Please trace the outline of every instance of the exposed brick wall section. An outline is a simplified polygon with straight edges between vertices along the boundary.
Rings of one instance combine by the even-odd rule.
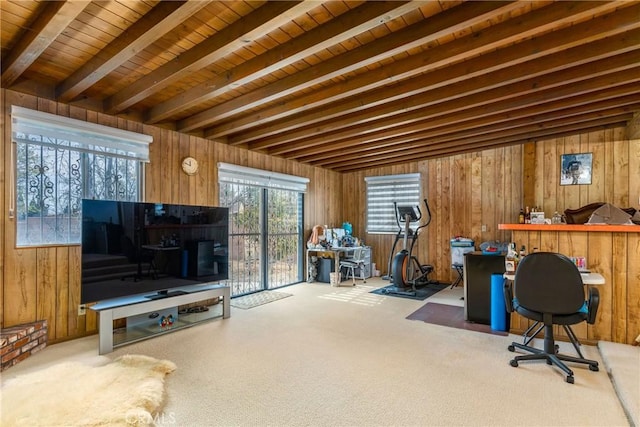
[[[8,368],[27,358],[32,354],[46,347],[47,341],[47,321],[44,320],[0,330],[0,353],[1,361],[0,372]]]

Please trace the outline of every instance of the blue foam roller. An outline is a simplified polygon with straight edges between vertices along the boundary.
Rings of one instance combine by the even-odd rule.
[[[491,274],[491,329],[498,331],[507,331],[507,316],[506,307],[504,299],[503,284],[504,283],[503,274]]]

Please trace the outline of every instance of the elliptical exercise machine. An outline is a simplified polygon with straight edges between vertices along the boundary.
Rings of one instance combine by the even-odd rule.
[[[394,205],[396,212],[396,220],[398,224],[399,230],[391,252],[389,262],[390,280],[394,286],[387,289],[386,293],[390,293],[411,296],[416,296],[417,289],[432,284],[440,284],[436,281],[430,280],[429,276],[434,270],[433,265],[423,265],[413,253],[414,246],[417,240],[421,230],[428,226],[433,218],[426,198],[424,201],[428,217],[422,225],[418,224],[422,218],[422,213],[419,206],[399,206],[394,201]],[[401,238],[403,241],[403,249],[393,256],[397,244]],[[413,231],[411,226],[415,224],[418,226]]]

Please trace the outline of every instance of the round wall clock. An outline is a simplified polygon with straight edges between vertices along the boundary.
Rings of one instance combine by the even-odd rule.
[[[185,157],[182,161],[181,165],[184,172],[189,175],[193,175],[197,173],[198,171],[198,163],[196,159],[192,157],[188,156],[190,157]]]

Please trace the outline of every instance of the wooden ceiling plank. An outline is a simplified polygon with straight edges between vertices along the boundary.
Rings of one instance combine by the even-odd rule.
[[[391,126],[398,126],[410,120],[421,120],[424,107],[481,91],[486,98],[478,99],[479,104],[498,97],[514,97],[519,94],[541,90],[550,86],[564,86],[572,82],[620,69],[634,66],[640,53],[636,50],[626,53],[640,38],[640,30],[634,30],[626,37],[613,40],[602,40],[548,56],[539,61],[535,60],[491,73],[440,87],[424,94],[415,95],[378,108],[373,113],[365,111],[349,116],[349,124],[335,119],[307,129],[308,134],[320,135],[311,139],[307,138],[299,142],[281,144],[268,150],[270,154],[281,155],[296,149],[301,144],[306,146],[323,144],[336,137],[343,138],[371,132]],[[582,67],[590,57],[596,59],[586,67]],[[439,76],[448,76],[455,73],[445,70]],[[572,73],[558,73],[569,66]],[[531,74],[541,77],[527,78]],[[402,114],[407,120],[399,119]],[[608,57],[618,52],[618,56]],[[252,149],[259,148],[252,145]]]
[[[373,139],[368,136],[336,142],[319,147],[304,149],[290,155],[288,157],[304,163],[312,163],[321,166],[323,161],[334,158],[360,154],[364,151],[381,150],[396,150],[399,144],[408,144],[417,139],[434,138],[439,137],[443,139],[453,132],[465,131],[478,133],[490,128],[495,130],[515,127],[614,108],[618,107],[626,112],[632,106],[640,101],[640,94],[625,95],[621,96],[619,91],[604,90],[596,93],[591,93],[570,98],[565,98],[556,103],[552,102],[526,106],[507,112],[501,112],[497,114],[486,114],[485,109],[475,108],[439,117],[435,120],[427,120],[419,124],[423,129],[405,133],[398,137],[395,132],[389,132],[383,137],[384,132],[376,134]],[[626,90],[633,92],[630,87]],[[411,126],[414,130],[418,128]]]
[[[37,20],[27,31],[8,56],[3,62],[1,80],[2,86],[6,88],[15,82],[38,58],[42,53],[82,11],[90,1],[58,1],[56,2],[44,2],[44,7]]]
[[[248,15],[243,17],[198,45],[181,55],[173,61],[167,63],[140,79],[123,91],[112,96],[104,101],[104,110],[111,114],[120,112],[177,81],[185,77],[192,72],[199,70],[241,48],[246,44],[246,40],[256,38],[277,28],[290,20],[295,16],[307,12],[318,5],[312,1],[295,2],[288,1],[268,2]]]
[[[64,102],[69,102],[131,58],[170,31],[179,23],[191,16],[207,5],[206,1],[173,1],[158,3],[151,11],[140,19],[107,46],[97,55],[56,87],[57,100]]]
[[[499,102],[486,101],[492,97],[485,97],[482,93],[448,102],[446,106],[434,106],[429,113],[425,113],[422,120],[432,121],[434,116],[442,116],[444,112],[462,112],[472,110],[478,117],[482,117],[498,113],[511,114],[516,110],[523,108],[535,108],[539,105],[543,105],[550,110],[554,109],[552,104],[557,101],[565,102],[569,96],[573,97],[573,102],[576,104],[589,101],[574,95],[578,94],[586,94],[591,96],[603,98],[616,96],[621,97],[632,94],[637,94],[637,83],[640,79],[640,73],[636,62],[636,67],[630,70],[622,71],[609,75],[570,85],[561,89],[553,88],[533,94],[525,94],[516,98],[509,99]],[[372,133],[365,136],[364,145],[376,140],[379,133]],[[395,135],[403,135],[405,127],[396,130]],[[400,149],[406,140],[400,139],[397,145]],[[295,153],[290,153],[284,157],[296,159]],[[414,133],[412,128],[407,134]],[[449,113],[450,118],[454,113]],[[575,88],[575,94],[571,92]],[[309,152],[308,147],[304,151]]]
[[[525,78],[531,74],[553,71],[551,61],[559,69],[573,66],[584,54],[589,59],[596,53],[578,43],[594,40],[592,27],[583,28],[574,27],[559,34],[551,33],[534,40],[515,45],[484,55],[479,56],[466,62],[457,63],[447,68],[436,70],[383,90],[370,91],[353,100],[339,103],[319,109],[314,119],[319,119],[323,113],[326,117],[325,121],[334,129],[371,120],[364,117],[367,113],[364,107],[371,105],[375,106],[387,100],[392,100],[378,111],[381,116],[385,114],[397,114],[409,108],[420,108],[420,101],[413,106],[409,106],[408,99],[421,99],[419,93],[438,89],[475,78],[478,87],[484,87],[494,81],[504,84],[515,81],[516,77]],[[307,132],[322,133],[321,124],[313,128],[300,128],[299,130],[286,132],[282,129],[276,136],[265,138],[248,146],[252,149],[263,149],[285,144],[305,137]],[[612,25],[603,27],[603,35],[620,32],[627,28],[640,26],[639,21],[629,18],[629,14],[619,13],[618,19],[604,20]],[[602,55],[607,56],[613,54],[609,47],[610,39],[604,39],[598,44],[590,44],[599,48]],[[623,46],[637,46],[631,35]],[[434,92],[434,96],[425,95],[428,99],[442,96],[441,92]],[[559,46],[564,46],[570,50],[559,51]],[[308,116],[303,116],[297,123],[302,126],[302,121]],[[355,115],[345,115],[354,111],[361,111]],[[231,136],[230,141],[237,140]],[[461,86],[454,85],[458,90]],[[640,4],[637,10],[640,14]],[[564,56],[570,53],[570,57]]]
[[[619,121],[593,126],[584,127],[579,129],[570,129],[549,134],[544,134],[537,137],[529,137],[525,135],[518,139],[508,139],[504,141],[490,142],[466,145],[460,145],[433,151],[424,154],[418,157],[405,158],[383,159],[358,166],[354,165],[349,165],[339,168],[334,169],[334,171],[343,173],[348,172],[354,172],[374,168],[379,168],[403,164],[408,162],[423,161],[431,159],[468,153],[475,153],[489,149],[493,149],[516,145],[522,145],[528,143],[534,143],[538,141],[558,138],[575,135],[577,133],[587,133],[612,128],[620,127],[624,125],[624,121]]]
[[[591,14],[604,9],[602,4],[591,2],[572,3],[560,2],[534,11],[515,20],[502,23],[488,29],[476,32],[452,42],[429,49],[423,53],[389,64],[382,69],[363,74],[344,82],[257,112],[223,124],[215,128],[205,131],[205,136],[213,138],[237,133],[229,138],[232,145],[246,144],[261,139],[253,148],[258,149],[268,148],[268,141],[263,139],[273,135],[280,135],[294,128],[312,124],[316,122],[366,108],[369,103],[373,105],[394,100],[378,90],[371,91],[393,81],[400,81],[469,57],[492,51],[507,44],[547,31],[551,28],[571,22],[587,14]],[[411,87],[397,86],[398,97],[405,96],[406,92],[419,90],[426,91],[429,85],[419,82]],[[497,56],[496,63],[506,66],[507,62]],[[278,120],[277,124],[266,126],[268,121]],[[555,47],[552,40],[547,49]],[[285,121],[284,117],[294,115],[294,117]],[[333,102],[335,106],[325,106]],[[524,56],[520,52],[518,57]]]
[[[485,102],[463,98],[448,103],[454,103],[459,108],[439,108],[435,106],[430,114],[424,114],[424,121],[420,122],[421,127],[407,126],[393,131],[372,133],[365,135],[360,138],[349,138],[341,141],[353,141],[354,145],[368,145],[374,143],[383,145],[391,139],[393,133],[400,149],[402,144],[415,138],[412,134],[425,130],[424,123],[432,123],[436,126],[446,123],[446,119],[454,121],[459,120],[463,121],[475,117],[481,118],[498,114],[504,114],[516,118],[522,114],[523,109],[531,109],[534,114],[543,111],[552,111],[556,108],[566,108],[590,103],[591,100],[621,98],[631,94],[637,95],[638,68],[618,73],[620,78],[602,78],[577,86],[578,92],[584,94],[569,97],[564,93],[559,94],[557,89],[549,89],[532,96],[528,94],[498,102]],[[296,153],[290,153],[286,157],[292,159],[297,159]],[[441,110],[455,112],[443,115],[439,114]],[[325,144],[326,150],[332,150],[331,144]],[[311,149],[306,147],[302,152],[309,153]],[[620,80],[626,82],[626,78],[632,82],[619,84]],[[481,93],[473,96],[483,98]],[[402,138],[401,135],[406,135],[406,139]],[[439,123],[438,118],[442,119]]]
[[[441,144],[428,141],[423,142],[424,146],[415,149],[405,150],[397,150],[392,154],[388,154],[380,156],[362,156],[348,160],[342,160],[329,165],[330,168],[339,170],[344,167],[352,167],[372,162],[385,161],[414,161],[418,158],[423,159],[427,153],[433,154],[442,150],[449,150],[454,147],[457,151],[464,147],[473,147],[477,149],[496,145],[514,141],[520,141],[524,138],[531,140],[541,139],[557,133],[570,133],[581,132],[585,127],[584,122],[588,123],[588,127],[593,127],[597,128],[614,124],[624,123],[632,116],[632,112],[596,119],[588,118],[583,121],[560,125],[546,129],[541,129],[533,131],[529,130],[524,130],[520,133],[502,137],[494,138],[490,136],[483,136],[476,138],[468,138],[464,140],[449,141]]]
[[[517,2],[469,2],[451,10],[457,9],[456,13],[443,12],[427,26],[422,22],[410,26],[375,41],[339,55],[261,88],[215,106],[178,122],[177,129],[183,132],[189,132],[229,118],[235,115],[244,113],[248,110],[294,93],[315,84],[321,83],[397,54],[404,50],[419,46],[444,35],[486,19],[493,14],[517,7]]]
[[[453,130],[443,136],[435,137],[430,135],[416,134],[409,138],[405,142],[381,148],[375,144],[361,146],[356,158],[362,158],[374,156],[382,157],[386,155],[393,155],[401,150],[404,154],[420,153],[422,148],[426,145],[430,146],[436,144],[445,145],[446,143],[464,141],[469,143],[474,141],[495,140],[519,134],[529,133],[544,129],[555,128],[566,125],[581,123],[614,116],[633,114],[633,110],[640,107],[640,99],[634,97],[636,101],[626,106],[617,106],[610,108],[600,108],[575,114],[575,110],[564,114],[560,111],[560,118],[550,116],[532,123],[522,121],[509,126],[500,126],[500,124],[493,124],[462,130]],[[312,158],[299,159],[298,161],[311,164],[315,166],[326,167],[342,161],[354,153],[345,152],[343,156],[335,156],[317,161]]]
[[[151,108],[146,114],[146,123],[156,123],[166,119],[173,115],[219,96],[231,90],[267,75],[365,31],[369,30],[385,21],[396,18],[419,6],[418,2],[395,1],[391,2],[382,1],[380,2],[366,3],[339,16],[323,25],[310,30],[295,38],[268,51],[263,54],[240,64],[222,75],[217,76],[186,91],[180,95]]]

